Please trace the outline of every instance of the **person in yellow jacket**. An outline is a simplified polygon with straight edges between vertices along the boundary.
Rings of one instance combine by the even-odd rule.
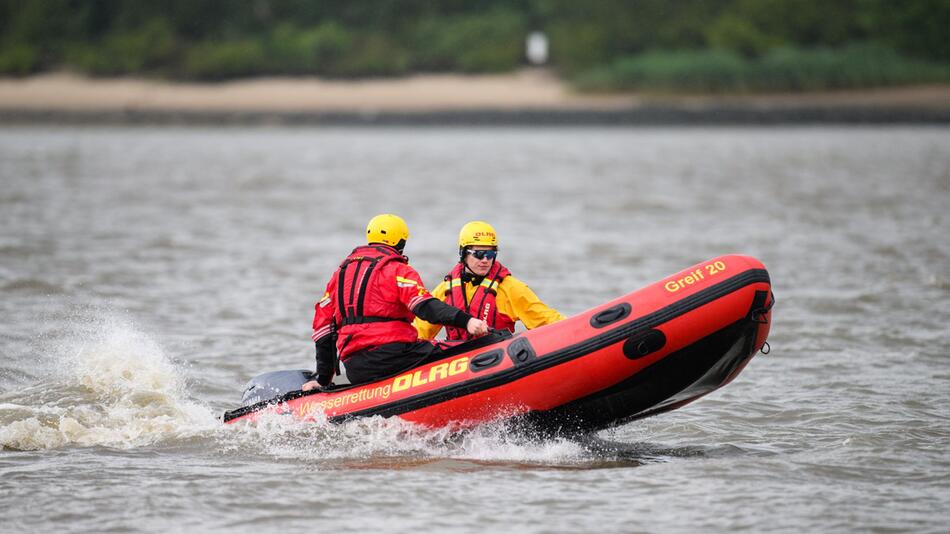
[[[462,227],[459,237],[459,262],[437,287],[430,293],[436,298],[488,323],[494,329],[514,331],[515,323],[520,320],[529,330],[565,319],[561,313],[543,303],[525,283],[511,275],[510,271],[497,260],[498,250],[497,234],[492,226],[483,221],[471,221]],[[433,339],[444,325],[430,323],[418,318],[413,321],[421,339]],[[446,325],[446,341],[465,341],[472,337],[466,330]]]

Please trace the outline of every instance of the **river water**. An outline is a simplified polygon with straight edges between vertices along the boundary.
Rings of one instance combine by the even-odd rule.
[[[3,531],[276,531],[285,529],[483,532],[944,531],[950,518],[950,130],[943,128],[410,129],[2,127],[0,131],[0,511]],[[455,436],[377,418],[328,427],[266,420],[255,426],[224,426],[219,416],[239,404],[241,385],[258,372],[313,365],[309,328],[313,304],[334,267],[361,238],[367,218],[390,210],[405,217],[413,233],[406,253],[432,287],[452,264],[458,228],[469,219],[488,219],[500,233],[503,261],[547,302],[567,315],[577,313],[718,254],[741,253],[761,258],[771,272],[776,301],[768,355],[758,355],[733,383],[683,409],[603,432],[592,440],[541,439],[500,423]]]

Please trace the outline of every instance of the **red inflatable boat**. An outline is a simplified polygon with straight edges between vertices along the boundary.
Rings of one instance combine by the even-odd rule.
[[[732,381],[766,342],[773,303],[769,274],[760,262],[748,256],[730,255],[703,262],[642,289],[555,324],[514,335],[497,333],[452,348],[442,359],[375,382],[354,386],[334,386],[320,391],[300,392],[298,386],[308,379],[305,371],[283,371],[284,386],[267,386],[266,374],[251,382],[245,396],[245,406],[224,414],[225,423],[256,419],[262,412],[273,411],[302,420],[327,419],[332,422],[363,416],[397,416],[405,420],[432,427],[450,426],[461,429],[501,418],[517,416],[539,429],[567,432],[593,431],[678,408]],[[286,373],[296,375],[287,387]]]

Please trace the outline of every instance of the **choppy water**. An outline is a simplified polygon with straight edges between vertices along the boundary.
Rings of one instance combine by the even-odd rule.
[[[664,129],[600,130],[53,128],[0,128],[0,517],[3,530],[111,531],[340,529],[347,531],[693,532],[698,531],[944,531],[950,518],[950,217],[950,132],[946,129]],[[457,228],[468,219],[486,218],[500,230],[505,263],[559,311],[574,314],[714,255],[736,252],[757,256],[770,268],[777,300],[768,356],[758,356],[731,385],[681,410],[605,432],[590,442],[543,441],[501,424],[456,437],[377,419],[337,426],[300,426],[272,419],[254,427],[223,426],[218,416],[238,403],[242,383],[260,371],[311,366],[309,330],[313,302],[336,263],[357,243],[367,218],[383,210],[403,214],[413,231],[407,253],[432,286],[453,261]]]

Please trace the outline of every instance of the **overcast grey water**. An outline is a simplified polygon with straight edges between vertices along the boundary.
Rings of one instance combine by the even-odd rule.
[[[950,130],[943,128],[406,129],[2,127],[0,142],[0,531],[170,531],[517,532],[888,531],[945,532],[950,516]],[[223,425],[220,414],[239,405],[242,385],[258,372],[312,366],[311,320],[314,303],[335,266],[361,238],[366,221],[378,212],[400,213],[410,224],[409,258],[432,288],[455,261],[458,228],[471,218],[491,221],[501,236],[501,261],[560,312],[573,315],[716,255],[739,252],[760,258],[770,270],[776,301],[768,355],[758,355],[732,384],[680,410],[606,431],[590,440],[541,439],[500,423],[457,436],[378,418],[332,426],[267,419],[256,425]]]

